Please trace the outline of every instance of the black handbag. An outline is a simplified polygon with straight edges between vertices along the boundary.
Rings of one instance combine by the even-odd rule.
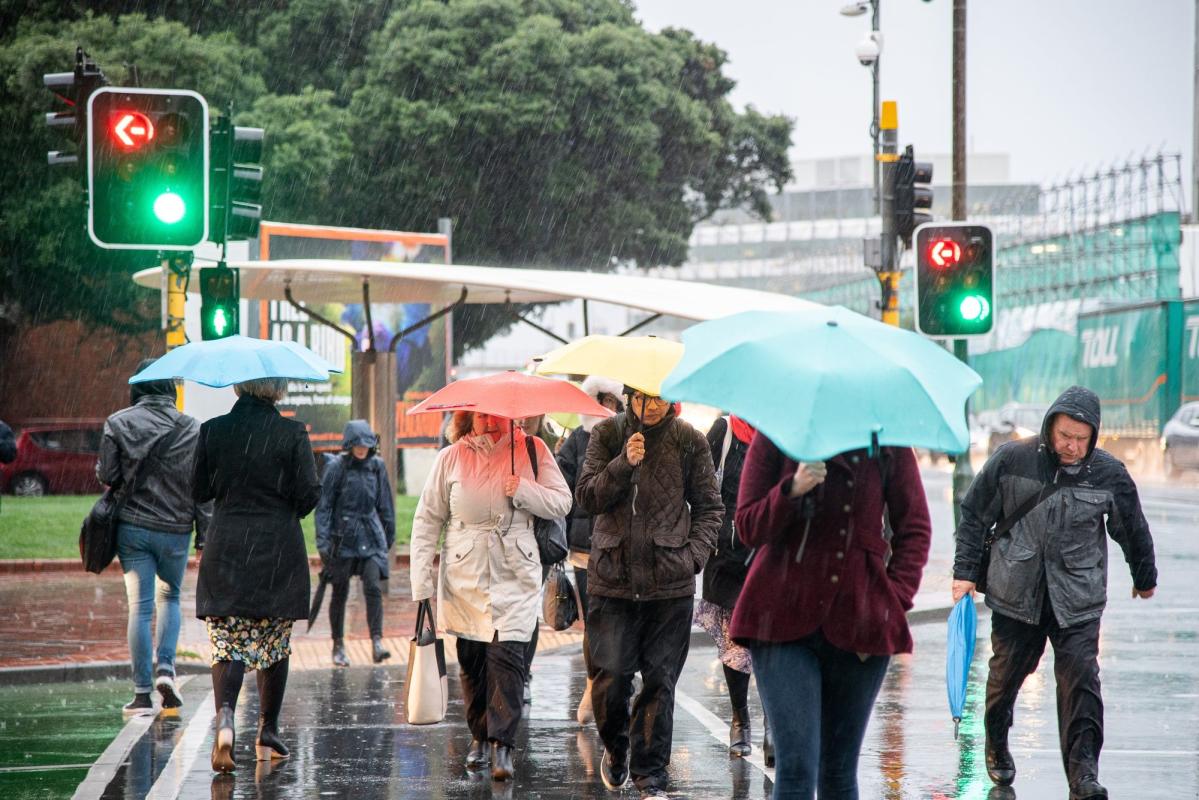
[[[564,631],[580,618],[579,603],[574,587],[566,575],[564,565],[560,562],[549,568],[544,586],[542,612],[543,620],[556,631]]]
[[[1044,487],[1037,493],[1026,499],[1011,515],[1001,520],[985,535],[975,587],[976,592],[987,594],[987,580],[993,544],[1004,535],[1019,521],[1041,503],[1057,492],[1061,487],[1057,484],[1052,484]]]
[[[132,488],[125,492],[122,480],[118,479],[117,483],[107,488],[91,509],[82,524],[79,539],[80,557],[85,570],[100,575],[116,557],[120,513]],[[179,423],[174,426],[155,441],[147,455],[135,468],[131,487],[136,487],[146,464],[156,459],[160,445],[177,430]]]
[[[556,564],[564,560],[569,554],[565,517],[548,519],[534,516],[534,534],[537,541],[541,563],[546,566]],[[535,480],[538,476],[538,460],[536,454],[536,447],[533,437],[526,437],[527,449]]]

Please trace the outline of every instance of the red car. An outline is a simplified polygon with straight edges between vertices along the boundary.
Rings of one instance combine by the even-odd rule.
[[[0,464],[0,491],[23,496],[39,496],[47,494],[96,494],[104,490],[94,474],[101,440],[104,420],[77,419],[73,420],[31,420],[27,423],[13,426],[17,433],[17,458],[10,464]]]

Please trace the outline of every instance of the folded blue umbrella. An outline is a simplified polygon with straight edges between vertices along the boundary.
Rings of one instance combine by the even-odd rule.
[[[980,376],[942,347],[918,334],[882,323],[840,306],[811,310],[772,312],[753,310],[698,324],[683,332],[684,355],[662,385],[662,395],[671,400],[685,400],[724,409],[750,422],[790,457],[797,460],[822,460],[850,450],[879,446],[914,446],[947,453],[963,453],[970,443],[964,402],[982,383]]]
[[[946,681],[949,707],[954,723],[954,738],[958,739],[958,727],[963,715],[969,673],[974,651],[976,638],[977,614],[973,597],[967,594],[958,601],[949,615],[946,668]]]
[[[310,381],[328,381],[331,373],[342,372],[309,349],[295,342],[260,339],[235,335],[215,340],[191,342],[172,350],[129,379],[130,384],[163,379],[182,379],[214,387],[223,387],[251,380],[274,377]]]

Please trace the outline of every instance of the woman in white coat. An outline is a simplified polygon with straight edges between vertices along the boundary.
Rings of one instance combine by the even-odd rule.
[[[572,496],[551,452],[540,439],[533,438],[538,466],[535,478],[524,433],[517,427],[510,442],[509,420],[485,414],[456,411],[448,436],[452,444],[440,451],[420,497],[413,523],[411,543],[411,575],[413,600],[420,601],[434,596],[434,562],[441,540],[437,607],[439,627],[456,637],[462,693],[472,740],[466,761],[467,769],[482,769],[490,761],[494,780],[508,780],[513,774],[511,751],[521,717],[524,679],[524,648],[537,626],[542,567],[533,529],[534,517],[564,517],[571,508]],[[510,463],[515,449],[515,475]]]

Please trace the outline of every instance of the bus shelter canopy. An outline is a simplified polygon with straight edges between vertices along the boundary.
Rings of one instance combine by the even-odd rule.
[[[445,306],[459,300],[465,288],[467,303],[534,303],[581,299],[624,306],[652,313],[699,321],[719,318],[747,310],[799,310],[820,308],[818,304],[787,295],[722,285],[613,273],[379,261],[307,259],[231,262],[227,265],[240,270],[241,295],[243,299],[284,301],[288,286],[295,301],[311,303],[362,303],[364,281],[368,281],[371,303],[427,303]],[[134,282],[156,290],[163,284],[160,266],[136,272]],[[200,281],[192,280],[188,291],[199,293]]]

